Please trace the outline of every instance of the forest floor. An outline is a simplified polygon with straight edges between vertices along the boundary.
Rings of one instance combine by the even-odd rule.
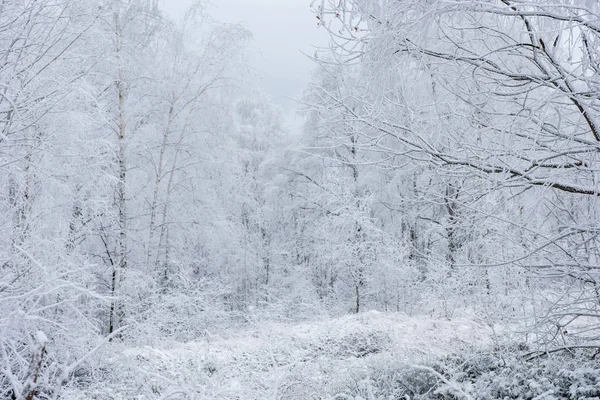
[[[452,353],[466,352],[491,347],[494,335],[491,328],[466,319],[436,320],[420,316],[411,317],[395,313],[371,312],[294,325],[279,323],[254,321],[249,328],[225,338],[207,333],[204,337],[187,343],[165,342],[159,345],[121,349],[114,360],[112,377],[118,377],[114,382],[108,382],[85,394],[86,398],[106,399],[298,399],[359,398],[355,397],[339,397],[346,393],[369,391],[374,379],[380,379],[388,370],[391,374],[399,365],[427,364]]]

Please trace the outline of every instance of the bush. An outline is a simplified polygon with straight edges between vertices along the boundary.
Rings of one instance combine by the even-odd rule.
[[[336,337],[334,336],[327,336],[314,346],[317,353],[322,353],[326,352],[334,358],[341,359],[353,357],[356,358],[362,358],[372,354],[377,354],[389,348],[391,340],[386,333],[379,331],[370,331],[366,332],[355,332],[345,335]]]
[[[451,355],[431,364],[429,369],[405,364],[372,366],[361,380],[353,378],[343,390],[343,395],[353,399],[402,399],[406,398],[428,400],[454,400],[463,399],[468,396],[476,400],[502,399],[507,400],[543,399],[548,400],[585,400],[600,399],[600,367],[589,352],[579,352],[558,354],[548,358],[540,358],[527,361],[522,354],[515,353],[508,357],[501,357],[496,354],[465,351],[465,353]]]

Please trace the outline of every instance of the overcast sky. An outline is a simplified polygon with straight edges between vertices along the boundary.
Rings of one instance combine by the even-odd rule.
[[[313,64],[303,53],[314,55],[314,45],[321,46],[327,43],[327,36],[324,30],[317,28],[316,19],[309,7],[311,0],[213,0],[215,6],[210,8],[210,14],[218,20],[226,22],[241,22],[251,30],[254,36],[254,46],[258,52],[254,66],[261,77],[264,88],[274,101],[281,106],[289,117],[292,125],[298,123],[292,118],[296,105],[293,101],[287,99],[286,96],[298,98],[308,81],[309,71],[313,68]],[[162,0],[164,9],[175,17],[180,17],[192,0]]]

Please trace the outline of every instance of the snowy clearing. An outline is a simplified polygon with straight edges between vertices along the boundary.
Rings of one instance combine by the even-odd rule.
[[[252,328],[226,339],[207,334],[205,338],[186,343],[167,343],[159,347],[141,347],[124,349],[119,356],[114,358],[111,367],[117,369],[111,375],[123,379],[82,394],[85,398],[107,399],[112,398],[165,399],[191,398],[196,399],[313,399],[330,398],[344,391],[348,385],[357,384],[368,377],[370,368],[391,368],[400,364],[418,364],[434,360],[442,356],[463,350],[488,347],[492,342],[492,329],[466,319],[457,319],[448,321],[371,311],[366,313],[292,326],[284,324],[255,322]],[[76,396],[76,392],[69,392],[69,399]]]

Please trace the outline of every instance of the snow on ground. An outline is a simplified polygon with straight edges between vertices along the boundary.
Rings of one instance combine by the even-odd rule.
[[[485,348],[492,344],[492,329],[467,319],[441,320],[372,311],[360,314],[296,325],[255,321],[250,329],[225,339],[207,334],[205,338],[186,343],[166,343],[159,347],[142,347],[125,349],[115,360],[111,376],[118,378],[114,381],[86,394],[87,398],[160,399],[327,399],[348,389],[348,385],[360,384],[371,372],[403,364],[417,364],[468,348]]]

